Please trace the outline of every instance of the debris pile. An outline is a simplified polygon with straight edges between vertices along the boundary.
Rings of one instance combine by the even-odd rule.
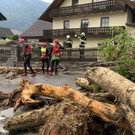
[[[115,134],[117,130],[121,131],[123,129],[125,135],[126,135],[127,131],[129,135],[135,135],[135,95],[135,84],[129,80],[114,72],[106,68],[101,67],[97,67],[93,68],[89,68],[85,74],[85,78],[80,79],[76,79],[76,84],[82,87],[86,90],[84,92],[72,89],[69,85],[60,86],[58,87],[47,84],[43,84],[39,83],[35,84],[30,84],[29,80],[22,80],[21,86],[10,93],[9,100],[6,105],[13,106],[14,104],[14,112],[21,106],[26,106],[31,109],[31,110],[8,119],[5,123],[5,129],[11,132],[35,128],[39,130],[39,135],[52,135],[56,134],[63,135],[80,135],[87,134],[97,135],[101,134],[106,135],[111,135]],[[101,93],[95,93],[93,88],[92,90],[90,85],[95,85],[101,88]],[[46,105],[42,97],[50,97],[50,100],[56,101]],[[34,108],[33,110],[31,106]],[[88,95],[87,90],[89,93]]]

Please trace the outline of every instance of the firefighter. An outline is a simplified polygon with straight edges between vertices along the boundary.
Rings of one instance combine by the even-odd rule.
[[[47,68],[46,73],[49,74],[49,52],[47,47],[47,43],[43,43],[42,46],[40,55],[42,62],[42,70],[44,74],[45,72],[44,67],[46,62],[47,65]]]
[[[24,63],[24,74],[23,72],[22,76],[27,76],[27,66],[28,66],[32,74],[31,77],[34,77],[36,75],[30,64],[31,56],[31,45],[27,43],[24,42],[24,39],[20,39],[19,42],[22,46],[23,59]]]
[[[58,66],[60,59],[60,49],[64,49],[64,47],[59,44],[59,40],[57,38],[55,41],[55,45],[51,48],[50,55],[51,57],[52,55],[51,69],[50,77],[51,75],[52,77],[53,73],[54,66],[55,64],[55,75],[59,74],[58,73]]]
[[[87,38],[86,40],[85,33],[83,31],[79,37],[78,37],[80,41],[79,50],[80,48],[80,58],[83,59],[84,57],[84,53],[85,45],[87,42]]]
[[[67,55],[69,59],[71,56],[71,51],[73,42],[70,36],[71,35],[67,35],[66,39],[67,38],[66,45]]]

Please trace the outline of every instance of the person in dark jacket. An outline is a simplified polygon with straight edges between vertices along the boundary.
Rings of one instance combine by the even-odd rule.
[[[19,42],[22,46],[22,50],[24,65],[24,72],[22,76],[27,76],[27,66],[28,66],[32,74],[31,77],[34,77],[36,75],[30,64],[31,56],[31,45],[25,42],[24,43],[24,39],[20,39]]]
[[[71,35],[67,35],[66,39],[67,37],[66,46],[67,54],[68,58],[71,58],[71,51],[73,42],[70,36]]]
[[[79,37],[78,35],[78,37],[80,41],[79,50],[80,48],[80,59],[83,59],[84,57],[84,52],[85,46],[87,42],[87,40],[85,36],[85,33],[83,31]]]
[[[43,45],[41,49],[40,58],[41,56],[42,64],[42,70],[44,74],[45,72],[44,67],[46,62],[47,66],[46,73],[49,74],[49,51],[47,47],[47,43],[43,43],[42,45]]]
[[[57,38],[55,41],[55,45],[51,48],[50,53],[50,58],[52,55],[51,69],[50,77],[51,76],[53,75],[54,66],[55,64],[55,75],[59,74],[58,73],[58,66],[60,59],[60,49],[64,49],[64,47],[59,44],[59,40]]]

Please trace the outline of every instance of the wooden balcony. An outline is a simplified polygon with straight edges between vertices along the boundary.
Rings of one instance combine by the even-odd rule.
[[[121,10],[125,10],[125,2],[124,4],[123,0],[110,0],[106,1],[98,2],[94,3],[84,4],[76,6],[71,6],[58,8],[52,9],[49,15],[50,18],[57,17],[72,16],[72,15],[85,14],[95,13],[102,12],[114,11]]]
[[[81,32],[85,32],[86,36],[90,38],[94,38],[105,37],[105,38],[112,37],[113,33],[113,31],[111,27],[91,27],[93,28],[88,28],[80,29],[82,28],[70,29],[60,29],[48,30],[44,30],[43,33],[44,38],[51,38],[49,37],[54,38],[66,37],[66,35],[70,35],[73,39],[74,35],[80,35]]]

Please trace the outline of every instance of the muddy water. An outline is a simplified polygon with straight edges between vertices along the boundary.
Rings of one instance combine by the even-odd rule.
[[[56,86],[61,86],[65,84],[67,84],[71,85],[72,88],[75,89],[77,88],[75,83],[75,79],[78,77],[82,77],[83,75],[83,73],[81,72],[67,72],[65,73],[59,73],[59,75],[55,76],[57,75],[51,76],[43,75],[39,74],[33,78],[29,76],[27,77],[23,77],[26,79],[30,79],[31,83],[31,84],[38,83],[50,84]],[[4,79],[4,75],[0,75],[0,91],[6,92],[10,92],[16,88],[19,87],[19,84],[22,79],[21,75],[20,77],[19,75],[18,78],[12,80]],[[3,125],[4,127],[3,123],[4,119],[11,117],[14,115],[13,108],[8,109],[3,111],[0,111],[0,134],[4,135],[8,135],[8,133],[5,129],[4,131]],[[30,133],[20,133],[17,135],[38,135],[38,133],[32,133],[28,132]]]

